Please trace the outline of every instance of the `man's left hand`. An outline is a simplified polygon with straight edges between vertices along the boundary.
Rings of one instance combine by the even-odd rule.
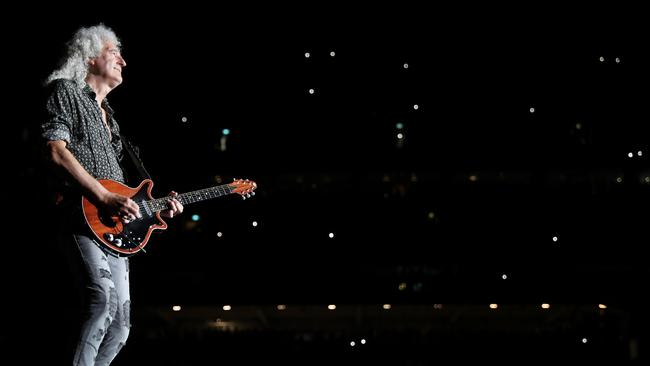
[[[161,216],[165,217],[172,218],[182,213],[184,208],[182,204],[176,198],[172,198],[168,203],[169,209],[161,212]],[[170,192],[169,196],[174,197],[178,195],[178,193],[173,191],[171,192]]]

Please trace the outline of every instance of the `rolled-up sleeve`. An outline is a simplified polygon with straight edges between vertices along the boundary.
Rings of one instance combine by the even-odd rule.
[[[63,140],[70,145],[73,128],[72,108],[70,92],[64,82],[59,81],[54,83],[46,103],[46,115],[45,119],[41,125],[41,135],[46,141]]]

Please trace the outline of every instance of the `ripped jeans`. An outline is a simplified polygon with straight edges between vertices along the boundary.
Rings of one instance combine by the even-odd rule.
[[[107,253],[98,247],[92,239],[83,235],[72,235],[74,243],[78,249],[78,254],[81,258],[80,266],[81,288],[83,295],[84,312],[73,362],[73,366],[104,365],[109,365],[120,351],[127,339],[130,329],[130,303],[128,258],[118,257]]]

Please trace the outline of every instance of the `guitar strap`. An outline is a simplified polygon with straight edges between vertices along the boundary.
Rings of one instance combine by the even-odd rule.
[[[133,164],[137,170],[140,176],[140,180],[138,182],[145,179],[151,179],[151,178],[139,156],[139,149],[131,144],[131,142],[122,136],[121,137],[124,148],[127,152]]]

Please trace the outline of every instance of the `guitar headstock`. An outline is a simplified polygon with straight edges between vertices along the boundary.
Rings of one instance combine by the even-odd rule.
[[[233,182],[228,184],[232,189],[232,193],[236,193],[241,195],[245,199],[255,195],[254,191],[257,187],[256,183],[247,179],[234,179]]]

